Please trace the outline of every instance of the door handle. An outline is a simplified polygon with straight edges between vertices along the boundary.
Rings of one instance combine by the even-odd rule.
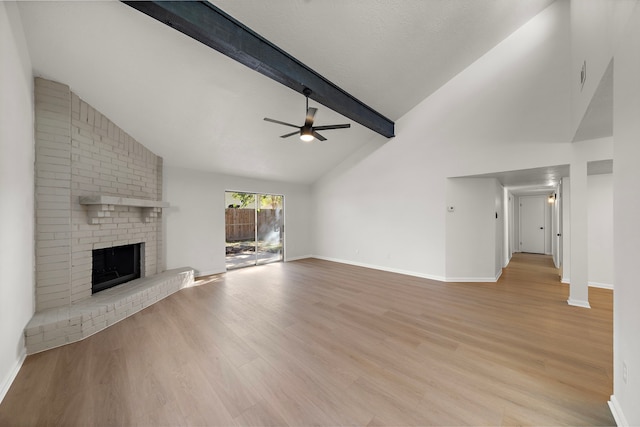
[[[540,227],[541,230],[545,228],[544,227]]]

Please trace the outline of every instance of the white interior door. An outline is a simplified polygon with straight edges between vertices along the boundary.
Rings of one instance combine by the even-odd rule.
[[[545,253],[545,210],[546,196],[527,196],[520,198],[520,252]]]

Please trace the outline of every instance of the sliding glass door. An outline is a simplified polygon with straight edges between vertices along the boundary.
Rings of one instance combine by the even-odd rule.
[[[284,259],[284,197],[279,195],[233,192],[226,192],[225,197],[226,206],[225,211],[226,247],[226,268],[230,269],[280,261]]]

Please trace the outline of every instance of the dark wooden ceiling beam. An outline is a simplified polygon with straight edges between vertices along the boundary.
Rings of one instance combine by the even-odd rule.
[[[354,97],[250,29],[208,2],[204,1],[122,1],[126,4],[216,50],[278,82],[302,94],[305,87],[312,90],[310,98],[356,122],[388,138],[394,137],[394,122],[385,117]]]

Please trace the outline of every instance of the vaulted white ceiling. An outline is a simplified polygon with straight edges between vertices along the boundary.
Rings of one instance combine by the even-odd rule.
[[[303,123],[305,111],[303,96],[119,2],[20,2],[19,6],[35,75],[68,84],[71,89],[155,153],[165,158],[166,165],[265,179],[311,183],[365,144],[382,144],[386,139],[311,100],[311,105],[319,108],[315,124],[352,123],[352,129],[325,131],[328,141],[305,144],[295,137],[280,139],[292,129],[263,121],[265,116],[293,123]],[[298,0],[216,0],[211,2],[391,120],[396,120],[543,9],[554,0]]]

